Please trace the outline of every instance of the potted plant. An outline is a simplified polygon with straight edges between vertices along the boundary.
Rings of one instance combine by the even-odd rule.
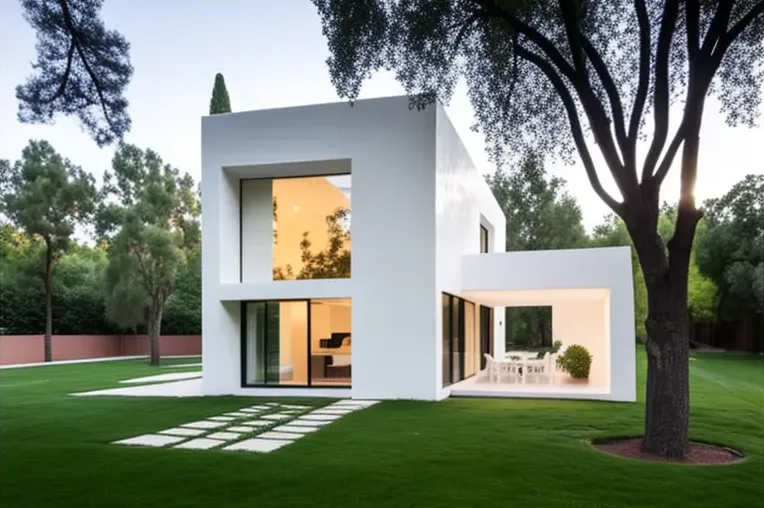
[[[587,382],[589,376],[592,360],[592,356],[588,349],[580,345],[572,345],[567,348],[563,354],[558,357],[556,361],[559,368],[570,375],[572,382]]]

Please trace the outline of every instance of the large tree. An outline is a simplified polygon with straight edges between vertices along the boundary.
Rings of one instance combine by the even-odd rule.
[[[107,310],[109,317],[122,326],[146,325],[149,338],[150,363],[158,366],[160,357],[159,342],[162,320],[166,306],[174,291],[178,272],[192,257],[200,239],[199,218],[200,211],[194,180],[187,174],[181,175],[179,171],[163,161],[155,152],[124,144],[120,146],[113,159],[111,172],[105,174],[104,194],[105,203],[99,208],[98,233],[109,242],[109,263],[106,274]]]
[[[730,124],[754,124],[761,98],[764,20],[764,0],[313,0],[320,15],[331,55],[328,61],[331,77],[339,95],[352,100],[358,96],[362,82],[378,69],[393,69],[416,106],[424,107],[435,99],[449,100],[460,77],[465,78],[478,125],[485,135],[491,154],[497,161],[532,148],[569,158],[576,150],[589,181],[598,196],[624,221],[638,254],[648,293],[647,339],[648,373],[643,450],[667,457],[683,457],[689,441],[689,367],[687,287],[692,241],[701,213],[694,200],[700,133],[706,98],[715,91]],[[680,151],[680,196],[673,237],[665,244],[658,233],[660,188]],[[591,153],[598,149],[621,197],[612,195],[604,187]],[[681,113],[672,132],[669,120],[672,102],[680,100]],[[637,148],[640,138],[648,141],[643,158]],[[651,129],[644,128],[651,115]]]
[[[215,78],[209,110],[210,115],[225,113],[231,113],[231,107],[230,100],[223,75],[219,72],[215,77]]]
[[[133,71],[129,57],[129,44],[122,35],[115,31],[106,30],[100,16],[103,0],[21,0],[24,16],[37,34],[37,60],[32,64],[33,72],[25,83],[17,87],[16,94],[19,104],[18,118],[21,122],[50,123],[56,114],[76,115],[84,128],[101,147],[123,137],[131,125],[125,92]]]
[[[77,224],[82,224],[91,217],[95,207],[96,191],[92,176],[59,155],[47,141],[30,141],[22,152],[22,157],[11,167],[5,166],[1,197],[3,212],[14,226],[39,239],[44,243],[40,273],[43,280],[45,299],[44,359],[48,363],[52,358],[51,342],[53,311],[53,273],[56,262],[69,249],[71,237]]]
[[[582,220],[581,210],[575,198],[566,191],[564,179],[546,176],[542,157],[536,154],[530,154],[508,172],[501,168],[485,178],[506,217],[506,251],[516,251],[579,248],[586,246],[588,240]],[[551,307],[507,307],[505,317],[506,343],[545,346],[549,348],[552,344]]]

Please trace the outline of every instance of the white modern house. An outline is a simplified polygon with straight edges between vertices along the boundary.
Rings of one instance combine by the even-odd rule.
[[[409,109],[406,96],[357,101],[352,107],[347,102],[209,116],[202,119],[203,275],[203,390],[205,394],[331,396],[370,399],[406,399],[437,400],[453,395],[577,398],[635,401],[635,348],[631,259],[628,248],[505,253],[505,217],[483,178],[484,171],[475,166],[440,104],[420,111]],[[553,339],[584,346],[593,354],[591,372],[586,383],[567,383],[563,374],[536,384],[517,379],[494,382],[483,373],[488,359],[505,359],[505,306],[551,306]]]

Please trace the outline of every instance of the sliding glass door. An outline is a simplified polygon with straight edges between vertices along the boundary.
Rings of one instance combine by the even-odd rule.
[[[443,293],[442,298],[443,327],[442,346],[442,353],[443,387],[476,374],[480,368],[480,363],[479,359],[481,355],[479,335],[478,318],[475,304],[458,297]]]
[[[493,356],[494,352],[493,347],[493,323],[494,319],[493,308],[480,305],[480,327],[480,370],[485,369],[486,365],[486,354]]]
[[[242,386],[351,386],[351,306],[350,299],[267,301],[242,302],[242,363],[241,368]]]

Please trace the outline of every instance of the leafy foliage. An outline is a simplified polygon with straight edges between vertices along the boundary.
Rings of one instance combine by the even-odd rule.
[[[19,104],[19,121],[32,123],[51,122],[56,114],[76,115],[84,128],[101,147],[123,137],[131,125],[125,91],[133,72],[129,57],[129,44],[119,32],[106,30],[100,16],[103,0],[22,0],[25,18],[37,34],[37,59],[33,64],[34,71],[25,84],[17,87],[16,94]]]
[[[130,332],[107,318],[104,294],[108,256],[105,248],[100,246],[93,247],[72,243],[68,252],[64,253],[56,265],[56,276],[53,282],[53,334],[120,334]],[[39,268],[45,247],[42,241],[33,239],[9,225],[0,225],[0,299],[2,310],[0,314],[0,333],[12,335],[41,334],[45,331],[45,308],[43,287],[40,283]],[[197,250],[190,262],[179,270],[175,289],[167,304],[162,323],[162,334],[177,335],[195,335],[201,333],[201,281],[200,258]],[[138,326],[137,330],[142,334],[146,331],[144,326]]]
[[[592,360],[592,356],[588,349],[581,345],[574,344],[567,347],[565,351],[557,358],[556,362],[559,367],[576,379],[585,379],[589,377]]]
[[[761,315],[764,304],[764,175],[748,175],[734,186],[730,191],[720,198],[707,201],[704,206],[709,229],[699,240],[697,254],[699,271],[715,282],[719,288],[719,312],[726,319],[736,319],[753,315]]]
[[[230,100],[223,75],[219,73],[216,74],[209,110],[210,115],[225,113],[231,113],[231,107]]]
[[[45,328],[45,361],[52,359],[51,342],[53,311],[53,269],[60,256],[68,250],[75,225],[84,223],[91,217],[95,206],[96,191],[92,176],[63,158],[45,141],[31,141],[22,152],[22,157],[11,167],[5,163],[3,171],[7,178],[3,183],[1,202],[2,210],[14,226],[25,231],[29,236],[39,238],[45,246],[38,259],[38,273],[43,279],[46,323]]]
[[[174,290],[178,271],[187,263],[188,257],[198,245],[200,236],[199,219],[200,209],[193,179],[187,174],[181,176],[178,170],[163,162],[157,154],[150,150],[143,151],[133,145],[121,145],[113,159],[112,172],[105,175],[105,198],[113,200],[99,209],[98,233],[110,240],[109,263],[106,276],[107,312],[110,318],[122,326],[135,327],[143,323],[147,326],[151,347],[151,363],[158,363],[158,339],[165,308]]]

